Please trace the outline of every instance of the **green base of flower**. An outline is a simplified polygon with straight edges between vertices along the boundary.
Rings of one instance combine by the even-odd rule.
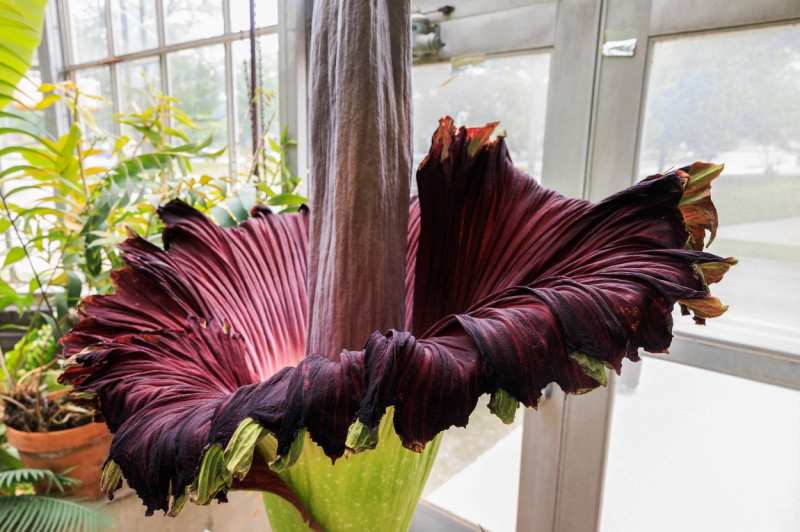
[[[415,453],[403,447],[393,428],[393,410],[389,409],[378,429],[378,443],[375,449],[341,458],[333,465],[322,449],[307,437],[298,461],[280,475],[298,496],[315,521],[323,530],[331,532],[344,530],[401,531],[408,529],[419,499],[438,450],[440,435],[428,444],[422,453]],[[272,528],[277,532],[309,531],[298,511],[287,501],[275,495],[264,493],[264,499]]]

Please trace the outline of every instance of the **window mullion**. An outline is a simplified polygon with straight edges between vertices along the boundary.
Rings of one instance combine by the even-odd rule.
[[[107,32],[107,41],[108,57],[111,58],[115,57],[115,51],[114,32],[112,16],[111,10],[112,8],[111,4],[111,0],[105,0],[105,21]]]

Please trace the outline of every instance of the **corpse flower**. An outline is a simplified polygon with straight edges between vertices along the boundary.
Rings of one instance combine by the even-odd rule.
[[[706,229],[713,235],[718,223],[708,189],[722,167],[701,163],[649,178],[597,204],[562,197],[513,167],[502,137],[490,140],[495,125],[458,131],[447,117],[434,134],[431,150],[417,173],[419,196],[411,201],[406,268],[406,331],[375,331],[359,351],[306,354],[308,209],[280,216],[260,207],[237,228],[223,229],[184,203],[171,202],[158,211],[165,224],[164,250],[135,235],[122,245],[127,265],[112,275],[117,292],[84,300],[81,321],[63,341],[69,365],[62,378],[74,385],[73,399],[95,403],[115,436],[104,474],[104,487],[111,495],[124,477],[148,507],[175,515],[187,499],[202,505],[232,489],[256,489],[271,492],[270,518],[275,529],[305,520],[313,528],[338,529],[354,522],[363,529],[383,529],[388,518],[398,515],[396,529],[406,529],[435,452],[437,434],[454,425],[464,427],[481,394],[491,394],[490,410],[508,422],[519,403],[535,408],[545,386],[554,381],[567,393],[582,393],[606,383],[606,366],[619,372],[624,358],[638,360],[637,351],[666,352],[671,340],[671,312],[676,302],[699,323],[726,310],[707,290],[736,261],[702,252]]]

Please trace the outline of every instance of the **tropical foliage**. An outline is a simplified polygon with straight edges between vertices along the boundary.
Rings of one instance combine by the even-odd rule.
[[[14,245],[7,249],[2,267],[7,279],[0,279],[4,303],[33,313],[27,333],[16,350],[6,354],[4,393],[13,399],[12,408],[39,404],[43,370],[59,369],[50,352],[35,353],[32,338],[42,338],[51,343],[59,339],[75,314],[74,309],[83,293],[105,293],[111,289],[110,272],[122,266],[118,245],[131,231],[159,243],[162,228],[156,215],[156,206],[177,197],[201,210],[212,213],[221,224],[232,226],[248,217],[255,205],[262,203],[292,210],[305,200],[295,192],[301,180],[290,172],[284,161],[285,149],[293,143],[284,132],[278,139],[265,133],[251,171],[241,176],[216,178],[191,171],[193,162],[217,158],[225,151],[208,151],[212,138],[197,142],[189,140],[197,126],[179,107],[179,101],[152,89],[150,105],[139,111],[115,118],[128,134],[116,137],[98,127],[89,106],[98,97],[82,93],[76,84],[70,81],[39,88],[43,96],[35,110],[41,111],[55,105],[65,105],[74,120],[68,132],[57,140],[23,116],[2,113],[12,125],[0,129],[5,138],[26,139],[25,143],[9,142],[0,155],[17,162],[0,171],[1,229],[9,232]],[[17,424],[28,430],[51,430],[56,427],[46,415]],[[15,351],[34,352],[33,356],[18,357]],[[19,380],[8,380],[14,374]]]
[[[34,52],[41,40],[44,15],[44,10],[47,0],[0,0],[0,27],[3,37],[0,47],[0,109],[4,108],[12,99],[12,94],[18,83],[25,75]]]
[[[112,523],[96,504],[91,506],[85,502],[58,496],[67,492],[69,487],[74,485],[75,481],[67,476],[67,472],[56,474],[49,470],[27,469],[0,471],[0,532],[13,532],[24,530],[43,532],[60,532],[66,530],[79,530],[83,532],[90,532],[110,529]],[[43,491],[41,495],[33,493],[33,485],[39,485]]]

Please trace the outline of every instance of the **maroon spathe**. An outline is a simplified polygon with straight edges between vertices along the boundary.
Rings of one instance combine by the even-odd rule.
[[[503,139],[488,141],[494,126],[458,130],[445,118],[434,136],[431,152],[418,171],[419,197],[411,202],[406,263],[406,332],[375,332],[362,350],[306,355],[308,211],[279,216],[262,209],[236,229],[223,229],[183,203],[173,202],[159,210],[165,225],[166,252],[136,237],[123,244],[127,266],[114,275],[117,293],[85,300],[80,324],[64,339],[65,354],[73,357],[63,379],[75,385],[75,393],[97,403],[116,436],[110,454],[150,510],[169,508],[169,494],[181,493],[192,481],[206,449],[213,444],[226,445],[242,420],[251,417],[278,437],[278,455],[284,455],[301,427],[333,458],[343,455],[348,427],[357,419],[374,429],[389,405],[395,407],[394,427],[406,446],[418,451],[440,431],[465,424],[480,395],[502,389],[527,406],[536,406],[543,387],[554,381],[568,393],[581,393],[600,385],[569,357],[577,351],[619,370],[623,358],[638,359],[637,349],[665,352],[671,341],[670,313],[678,301],[694,309],[699,320],[720,314],[725,308],[707,293],[706,282],[715,282],[733,261],[685,247],[688,239],[698,249],[697,227],[714,229],[717,221],[701,208],[685,219],[687,192],[704,202],[709,185],[690,178],[702,165],[651,178],[597,204],[566,198],[544,188],[512,166]],[[286,491],[279,478],[272,491]]]

